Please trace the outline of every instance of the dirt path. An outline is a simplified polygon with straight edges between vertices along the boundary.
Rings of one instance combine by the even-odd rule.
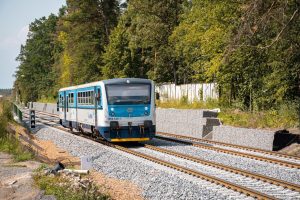
[[[34,161],[30,161],[14,163],[11,155],[4,153],[0,152],[0,200],[14,200],[12,199],[20,200],[30,200],[35,199],[37,200],[56,199],[51,196],[44,196],[42,191],[41,191],[35,187],[31,176],[34,169],[38,168],[41,163]]]

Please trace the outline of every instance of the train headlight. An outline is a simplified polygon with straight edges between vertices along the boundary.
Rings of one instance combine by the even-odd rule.
[[[145,111],[144,114],[147,115],[149,114],[148,111]]]
[[[114,112],[110,112],[111,117],[112,116],[115,116],[115,113]]]

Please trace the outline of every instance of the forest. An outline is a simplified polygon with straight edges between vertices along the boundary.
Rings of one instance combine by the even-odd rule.
[[[55,101],[58,88],[105,79],[121,77],[129,77],[148,78],[153,80],[158,84],[168,82],[177,84],[214,82],[218,84],[220,103],[248,111],[257,111],[275,109],[283,105],[294,105],[299,106],[300,98],[300,29],[299,10],[300,4],[298,0],[144,0],[129,0],[120,2],[116,0],[66,0],[66,6],[61,7],[58,13],[37,19],[30,24],[28,37],[25,45],[21,46],[20,52],[16,59],[20,63],[15,74],[16,79],[14,85],[15,90],[20,94],[23,102],[42,100]]]

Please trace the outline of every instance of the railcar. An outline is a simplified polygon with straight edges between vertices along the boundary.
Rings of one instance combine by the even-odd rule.
[[[59,89],[57,108],[60,120],[60,124],[73,130],[74,129],[91,134],[97,137],[102,137],[111,142],[144,141],[150,140],[154,137],[156,128],[155,123],[155,93],[154,82],[148,79],[126,78],[120,78],[100,81],[86,84]]]

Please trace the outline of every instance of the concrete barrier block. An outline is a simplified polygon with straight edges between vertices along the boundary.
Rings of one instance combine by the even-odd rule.
[[[194,137],[198,138],[202,138],[203,126],[199,127],[193,127],[193,128],[191,136]]]
[[[255,129],[239,128],[228,126],[219,126],[217,127],[213,127],[213,140],[223,142],[240,145],[252,147],[267,150],[272,150],[273,148],[274,137],[274,133],[270,131]]]

